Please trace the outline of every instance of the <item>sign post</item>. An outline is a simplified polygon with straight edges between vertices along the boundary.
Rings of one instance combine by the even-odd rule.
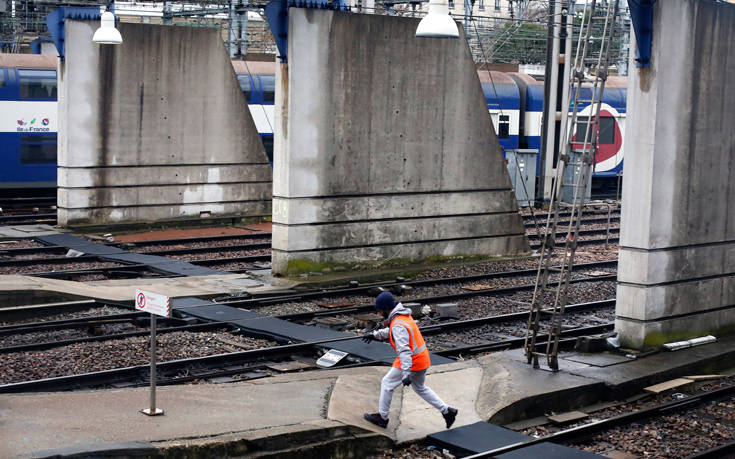
[[[135,304],[137,310],[148,312],[151,314],[151,353],[150,376],[150,407],[140,411],[149,416],[163,415],[164,411],[160,408],[156,408],[156,316],[159,315],[166,317],[170,317],[170,298],[163,295],[140,290],[136,290]]]

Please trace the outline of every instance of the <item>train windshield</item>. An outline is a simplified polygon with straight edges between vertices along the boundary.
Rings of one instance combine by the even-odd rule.
[[[18,70],[18,74],[20,87],[20,99],[44,99],[55,100],[57,97],[57,92],[56,71],[50,70]]]

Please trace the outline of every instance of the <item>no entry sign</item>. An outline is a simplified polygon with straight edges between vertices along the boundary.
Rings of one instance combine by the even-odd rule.
[[[157,315],[166,317],[170,317],[170,298],[160,294],[140,290],[136,290],[135,305],[135,309]]]

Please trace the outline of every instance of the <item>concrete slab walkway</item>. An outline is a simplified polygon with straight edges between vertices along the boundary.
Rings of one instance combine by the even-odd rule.
[[[247,274],[226,274],[217,275],[163,278],[105,280],[93,282],[79,282],[56,279],[17,275],[0,275],[0,298],[14,299],[13,304],[21,304],[15,299],[21,296],[28,299],[23,304],[33,304],[34,293],[39,299],[55,293],[62,297],[68,296],[69,300],[77,298],[89,298],[116,302],[133,300],[136,288],[151,291],[175,298],[184,297],[210,297],[216,295],[241,293],[247,290],[263,287],[263,283]]]

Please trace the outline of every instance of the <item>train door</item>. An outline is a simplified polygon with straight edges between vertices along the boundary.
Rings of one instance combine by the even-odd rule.
[[[622,133],[617,119],[619,115],[616,110],[604,104],[600,111],[600,122],[597,132],[592,133],[594,139],[596,138],[598,147],[594,157],[594,176],[604,176],[615,175],[617,170],[622,166]],[[587,107],[578,117],[577,131],[574,134],[573,141],[579,141],[579,144],[573,144],[574,148],[582,148],[582,144],[590,118],[594,121],[594,115],[592,118]]]

